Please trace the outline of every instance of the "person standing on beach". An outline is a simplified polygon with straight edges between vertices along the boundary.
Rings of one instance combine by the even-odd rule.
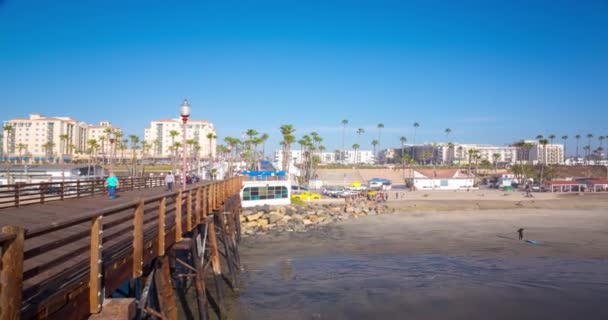
[[[108,189],[109,197],[112,200],[116,198],[115,193],[116,193],[116,189],[119,187],[119,183],[117,178],[113,172],[111,172],[106,180],[106,185]]]
[[[167,191],[172,191],[173,187],[173,186],[175,179],[172,173],[173,172],[168,172],[168,173],[165,178],[165,180],[167,187]]]

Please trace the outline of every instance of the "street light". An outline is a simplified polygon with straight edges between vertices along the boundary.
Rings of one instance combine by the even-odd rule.
[[[180,113],[182,120],[182,131],[183,139],[182,146],[183,150],[182,163],[182,188],[186,188],[186,171],[187,155],[186,151],[187,143],[186,144],[187,138],[187,122],[191,111],[191,107],[187,99],[184,99],[180,108]]]
[[[113,172],[114,145],[116,137],[115,133],[114,132],[110,132],[108,136],[108,137],[110,144],[110,155],[109,164],[110,172]]]

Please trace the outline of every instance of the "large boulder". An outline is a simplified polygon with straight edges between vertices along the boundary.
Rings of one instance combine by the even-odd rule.
[[[280,220],[281,220],[284,215],[278,212],[270,212],[268,216],[268,222],[271,224],[273,224]]]
[[[262,212],[257,212],[257,213],[246,216],[246,218],[248,222],[255,221],[261,218],[264,213]]]

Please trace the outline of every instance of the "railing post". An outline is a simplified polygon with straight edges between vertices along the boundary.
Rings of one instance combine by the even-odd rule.
[[[60,184],[61,195],[59,196],[61,196],[61,200],[64,200],[64,194],[65,186],[65,182],[62,181]]]
[[[159,218],[158,227],[158,255],[160,256],[164,256],[165,254],[165,230],[166,208],[166,197],[163,197],[160,201],[159,207],[159,211],[158,220]]]
[[[132,177],[130,178],[131,186],[131,190],[135,190],[134,182],[134,178]]]
[[[182,192],[178,191],[175,201],[175,232],[176,232],[175,236],[176,242],[180,242],[183,238],[182,237],[183,230],[182,229]]]
[[[81,197],[80,196],[80,193],[81,189],[80,191],[81,186],[80,179],[78,179],[77,182],[77,189],[76,187],[77,198]]]
[[[45,201],[45,196],[48,189],[48,187],[43,183],[41,183],[39,187],[40,195],[40,203],[42,203],[42,205]]]
[[[135,278],[140,277],[143,273],[143,254],[144,240],[143,236],[144,204],[144,200],[140,199],[138,204],[135,209],[133,223],[134,227],[133,234],[133,277]]]
[[[14,186],[15,190],[15,195],[14,203],[15,201],[15,206],[18,207],[20,206],[20,186],[19,184],[15,184]]]
[[[4,226],[1,230],[2,234],[14,235],[15,238],[2,243],[0,279],[0,319],[20,319],[20,315],[22,295],[23,265],[24,243],[24,231],[22,227],[16,226]]]
[[[187,202],[186,204],[187,208],[186,212],[186,216],[187,222],[186,220],[187,231],[191,231],[193,227],[192,220],[192,193],[193,192],[189,191],[187,193]]]
[[[95,194],[95,190],[96,186],[97,178],[94,178],[94,180],[92,180],[90,184],[91,186],[91,195],[94,196]]]
[[[90,313],[96,314],[100,312],[104,297],[102,279],[102,267],[103,263],[102,256],[102,241],[103,237],[102,234],[103,230],[102,219],[104,216],[100,215],[92,219],[90,234],[90,263],[89,286],[89,299]]]
[[[195,212],[195,225],[199,225],[201,222],[201,209],[202,187],[201,189],[200,187],[196,189]]]

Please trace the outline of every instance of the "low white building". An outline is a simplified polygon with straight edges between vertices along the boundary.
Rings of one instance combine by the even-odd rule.
[[[417,190],[462,190],[474,188],[474,177],[463,170],[457,169],[415,169],[413,172],[413,184]]]

